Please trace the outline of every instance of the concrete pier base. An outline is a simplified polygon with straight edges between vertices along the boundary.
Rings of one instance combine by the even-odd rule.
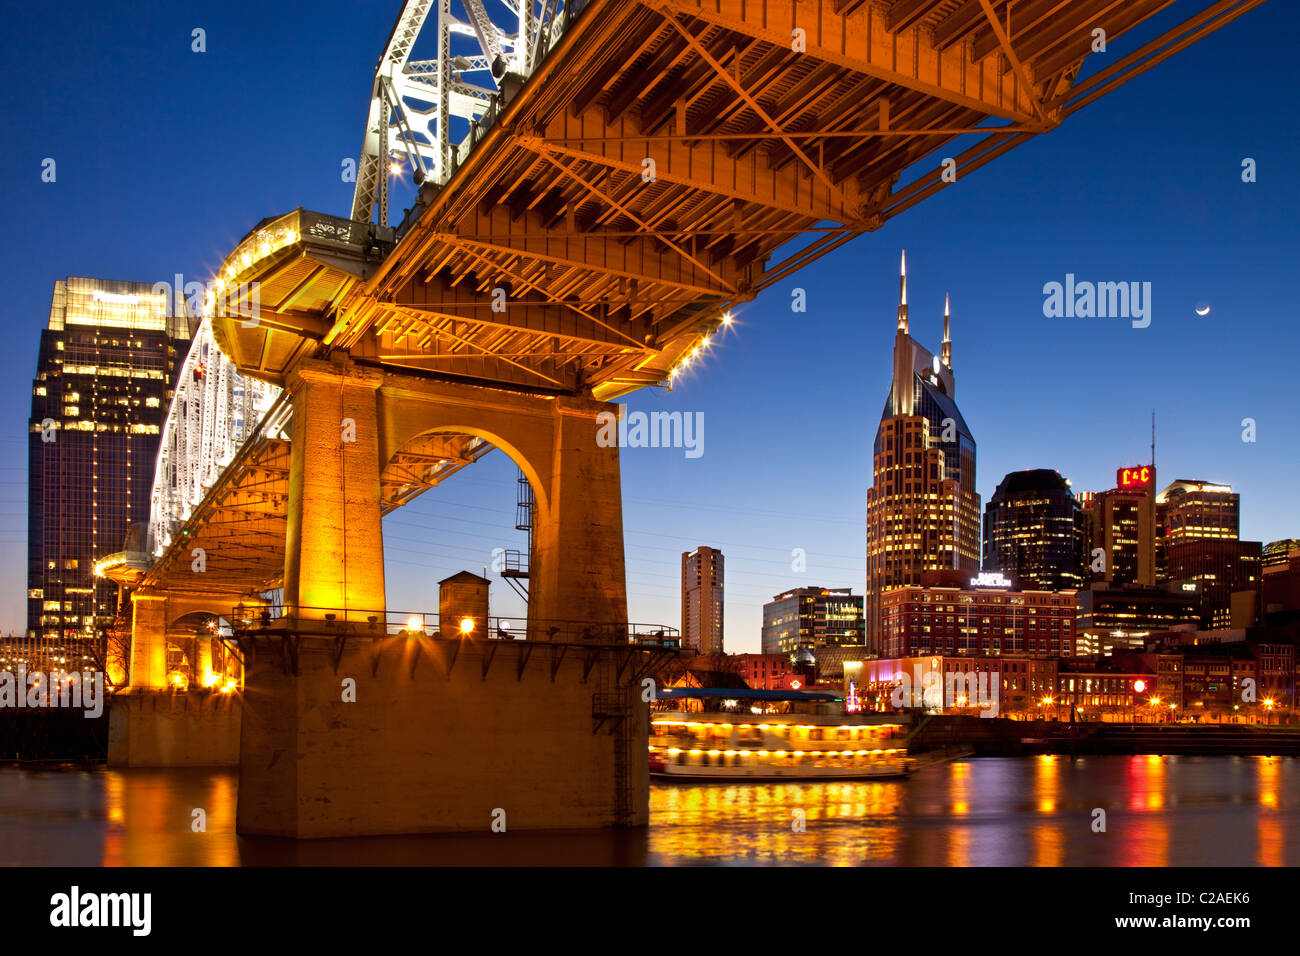
[[[605,827],[648,823],[648,705],[641,701],[637,674],[651,659],[642,650],[516,641],[426,638],[348,639],[335,668],[336,642],[318,638],[285,639],[260,637],[247,642],[237,832],[299,838],[462,831]]]
[[[230,767],[239,765],[241,703],[237,696],[206,691],[176,692],[133,688],[115,695],[109,703],[108,766],[113,767]]]

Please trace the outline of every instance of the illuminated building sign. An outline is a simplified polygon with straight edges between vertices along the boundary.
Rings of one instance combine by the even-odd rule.
[[[1134,467],[1122,468],[1117,470],[1117,487],[1121,489],[1149,489],[1152,485],[1152,466],[1136,466]]]
[[[980,572],[977,576],[970,579],[970,586],[975,587],[1002,588],[1008,588],[1012,587],[1012,582],[1001,573],[993,572]]]

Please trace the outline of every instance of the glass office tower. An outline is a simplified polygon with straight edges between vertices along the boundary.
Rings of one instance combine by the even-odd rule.
[[[1083,583],[1085,533],[1083,514],[1066,480],[1056,470],[1034,469],[1006,474],[987,504],[984,516],[984,570],[1001,572],[1013,576],[1021,588],[1050,590],[1078,589]]]
[[[182,303],[168,292],[155,292],[152,284],[73,277],[55,283],[48,328],[42,332],[29,421],[29,514],[28,635],[51,647],[93,637],[116,616],[117,585],[93,576],[94,559],[121,550],[131,526],[148,520],[151,488],[162,426],[174,388],[174,374],[190,334]]]

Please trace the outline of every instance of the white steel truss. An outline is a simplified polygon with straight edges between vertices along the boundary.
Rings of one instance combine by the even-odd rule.
[[[408,162],[417,185],[430,180],[441,186],[473,142],[467,133],[453,143],[451,124],[453,118],[472,124],[493,110],[500,85],[508,74],[525,80],[558,38],[574,7],[581,6],[580,0],[490,0],[500,12],[493,19],[482,0],[459,0],[465,19],[452,15],[451,0],[406,0],[375,71],[371,101],[358,168],[351,219],[369,223],[378,206],[380,226],[388,227],[388,176],[394,166],[399,170]],[[409,59],[417,38],[431,15],[437,32],[437,58],[430,60]],[[456,46],[464,52],[452,53],[452,36],[460,37]],[[513,31],[498,25],[503,20],[513,24]]]
[[[209,316],[203,317],[181,369],[177,386],[162,433],[152,492],[148,549],[154,557],[160,556],[275,401],[282,389],[241,375],[213,339]]]

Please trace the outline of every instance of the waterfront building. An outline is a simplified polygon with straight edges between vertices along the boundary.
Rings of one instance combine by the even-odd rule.
[[[928,572],[918,586],[893,589],[882,595],[882,657],[891,658],[928,654],[968,656],[1018,654],[1060,657],[1075,653],[1076,592],[1018,588],[1013,580],[998,572],[982,572],[973,576],[959,572]]]
[[[1100,661],[1076,658],[1061,663],[1056,675],[1055,688],[1032,703],[1032,709],[1026,713],[1026,718],[1103,722],[1164,722],[1167,718],[1166,711],[1159,709],[1166,701],[1158,691],[1160,678],[1154,663],[1145,661]]]
[[[790,654],[801,646],[836,645],[860,645],[864,642],[863,596],[851,594],[850,588],[803,587],[779,594],[763,606],[763,622],[761,645],[763,654]]]
[[[28,634],[61,645],[92,638],[113,621],[117,611],[118,585],[92,574],[96,557],[121,550],[130,528],[149,519],[151,490],[163,424],[175,385],[174,378],[191,332],[178,298],[149,284],[76,277],[56,281],[47,329],[42,330],[29,419]]]
[[[1030,657],[1023,655],[953,655],[935,654],[873,659],[845,664],[845,680],[852,678],[865,710],[887,712],[902,709],[920,709],[936,713],[976,716],[982,711],[989,716],[1014,718],[1035,715],[1038,703],[1055,693],[1058,663],[1055,659]]]
[[[758,654],[738,654],[729,656],[739,674],[750,688],[762,690],[784,690],[791,689],[791,681],[796,677],[788,653],[764,653]]]
[[[823,645],[812,648],[819,680],[824,682],[837,683],[848,679],[852,666],[875,656],[867,645]]]
[[[1056,470],[1034,469],[1009,473],[996,488],[984,511],[983,570],[1006,573],[1027,588],[1046,590],[1078,589],[1083,583],[1085,533],[1083,513],[1068,483]]]
[[[977,444],[955,401],[955,378],[952,366],[949,308],[945,302],[943,340],[939,356],[926,350],[910,335],[905,260],[901,269],[892,381],[873,443],[872,486],[868,489],[866,543],[867,575],[865,606],[867,644],[879,651],[883,640],[883,597],[890,589],[919,585],[924,572],[951,568],[972,575],[978,571],[980,556],[980,500],[975,490]]]
[[[1288,624],[1226,629],[1181,628],[1153,635],[1148,642],[1148,651],[1179,660],[1181,677],[1179,704],[1189,717],[1213,720],[1242,719],[1267,722],[1271,716],[1295,708],[1297,701],[1297,667],[1300,660],[1300,625]],[[1168,688],[1162,688],[1164,698],[1174,699]]]
[[[691,552],[681,554],[682,582],[682,647],[692,649],[701,654],[711,655],[723,653],[724,557],[720,550],[702,545]]]

